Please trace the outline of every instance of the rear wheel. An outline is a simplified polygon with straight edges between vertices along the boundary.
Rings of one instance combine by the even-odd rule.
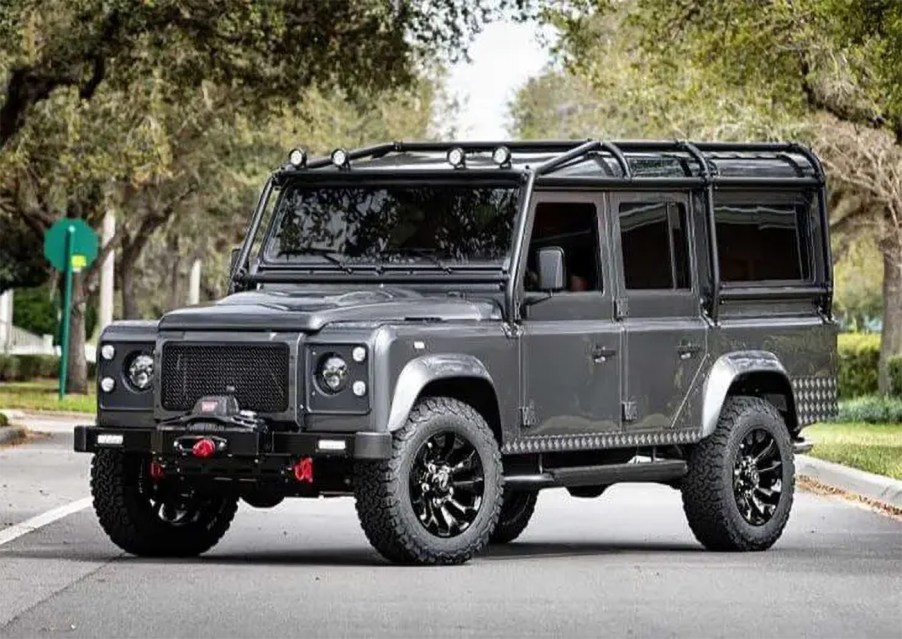
[[[712,550],[741,551],[765,550],[773,545],[781,535],[788,520],[793,499],[795,473],[791,440],[781,415],[771,403],[759,398],[742,396],[729,398],[724,405],[715,432],[696,446],[690,457],[688,473],[682,484],[684,510],[693,533],[705,547]]]
[[[206,494],[164,479],[156,481],[149,476],[149,460],[146,456],[128,455],[120,451],[104,450],[94,454],[91,471],[91,486],[95,511],[102,528],[117,546],[134,555],[153,557],[182,557],[198,555],[212,548],[228,529],[237,509],[237,495]]]
[[[392,458],[382,461],[359,461],[355,467],[355,491],[358,516],[367,538],[377,551],[391,561],[412,564],[455,564],[465,562],[485,546],[498,518],[502,499],[502,469],[499,449],[493,434],[482,416],[471,406],[453,398],[431,397],[419,401],[412,410],[407,424],[394,434]]]
[[[534,512],[538,495],[538,491],[505,491],[504,498],[497,524],[490,538],[490,543],[495,544],[509,543],[517,538],[526,528]]]

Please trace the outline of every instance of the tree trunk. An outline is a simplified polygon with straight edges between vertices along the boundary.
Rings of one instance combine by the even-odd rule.
[[[72,305],[69,339],[67,381],[67,392],[85,394],[88,387],[87,363],[85,355],[87,292],[84,280],[83,274],[76,272],[73,276]]]
[[[897,355],[902,355],[902,246],[883,246],[884,275],[883,292],[884,306],[880,358],[879,388],[882,393],[887,393],[890,389],[887,365],[890,358]]]
[[[123,251],[121,257],[119,264],[120,286],[122,305],[123,319],[136,319],[140,318],[140,313],[135,295],[135,275],[136,255],[131,251]]]

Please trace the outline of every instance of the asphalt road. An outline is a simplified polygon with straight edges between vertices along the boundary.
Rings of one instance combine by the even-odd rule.
[[[751,554],[707,553],[694,541],[683,517],[678,493],[663,486],[616,486],[598,500],[576,500],[559,490],[542,493],[532,525],[517,543],[491,550],[465,566],[446,568],[395,567],[384,562],[365,542],[350,499],[294,500],[266,512],[243,506],[222,543],[200,560],[150,561],[123,555],[106,539],[88,508],[0,546],[0,637],[277,636],[517,636],[639,636],[899,637],[902,626],[902,522],[831,497],[799,494],[786,534],[771,551]],[[72,438],[61,434],[0,453],[0,529],[87,495],[88,457],[69,452]]]

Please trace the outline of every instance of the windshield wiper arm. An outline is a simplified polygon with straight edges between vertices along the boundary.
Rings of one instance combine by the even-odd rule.
[[[284,250],[279,253],[282,255],[314,255],[319,256],[336,265],[348,273],[352,272],[351,267],[343,260],[339,256],[344,255],[336,250],[323,247],[305,247],[294,249]]]
[[[395,254],[400,255],[408,255],[416,257],[421,257],[427,259],[440,268],[449,273],[453,272],[453,268],[440,259],[436,254],[437,250],[433,249],[410,247],[400,247],[398,248],[393,248],[386,252],[389,255]]]

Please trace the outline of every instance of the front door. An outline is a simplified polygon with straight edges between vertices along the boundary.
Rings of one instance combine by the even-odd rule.
[[[700,371],[707,349],[706,324],[701,315],[697,280],[693,263],[693,237],[688,198],[685,194],[635,193],[611,194],[611,217],[619,226],[615,234],[620,271],[619,286],[621,322],[625,330],[625,363],[623,405],[624,428],[626,432],[655,432],[698,427],[680,418],[687,415],[687,394]]]
[[[621,363],[621,326],[614,321],[610,268],[610,248],[605,238],[611,237],[601,215],[603,194],[565,194],[537,192],[534,197],[534,222],[529,236],[521,340],[521,432],[522,436],[577,435],[620,432]],[[543,247],[559,247],[564,252],[565,290],[550,294],[537,290],[536,252]]]

